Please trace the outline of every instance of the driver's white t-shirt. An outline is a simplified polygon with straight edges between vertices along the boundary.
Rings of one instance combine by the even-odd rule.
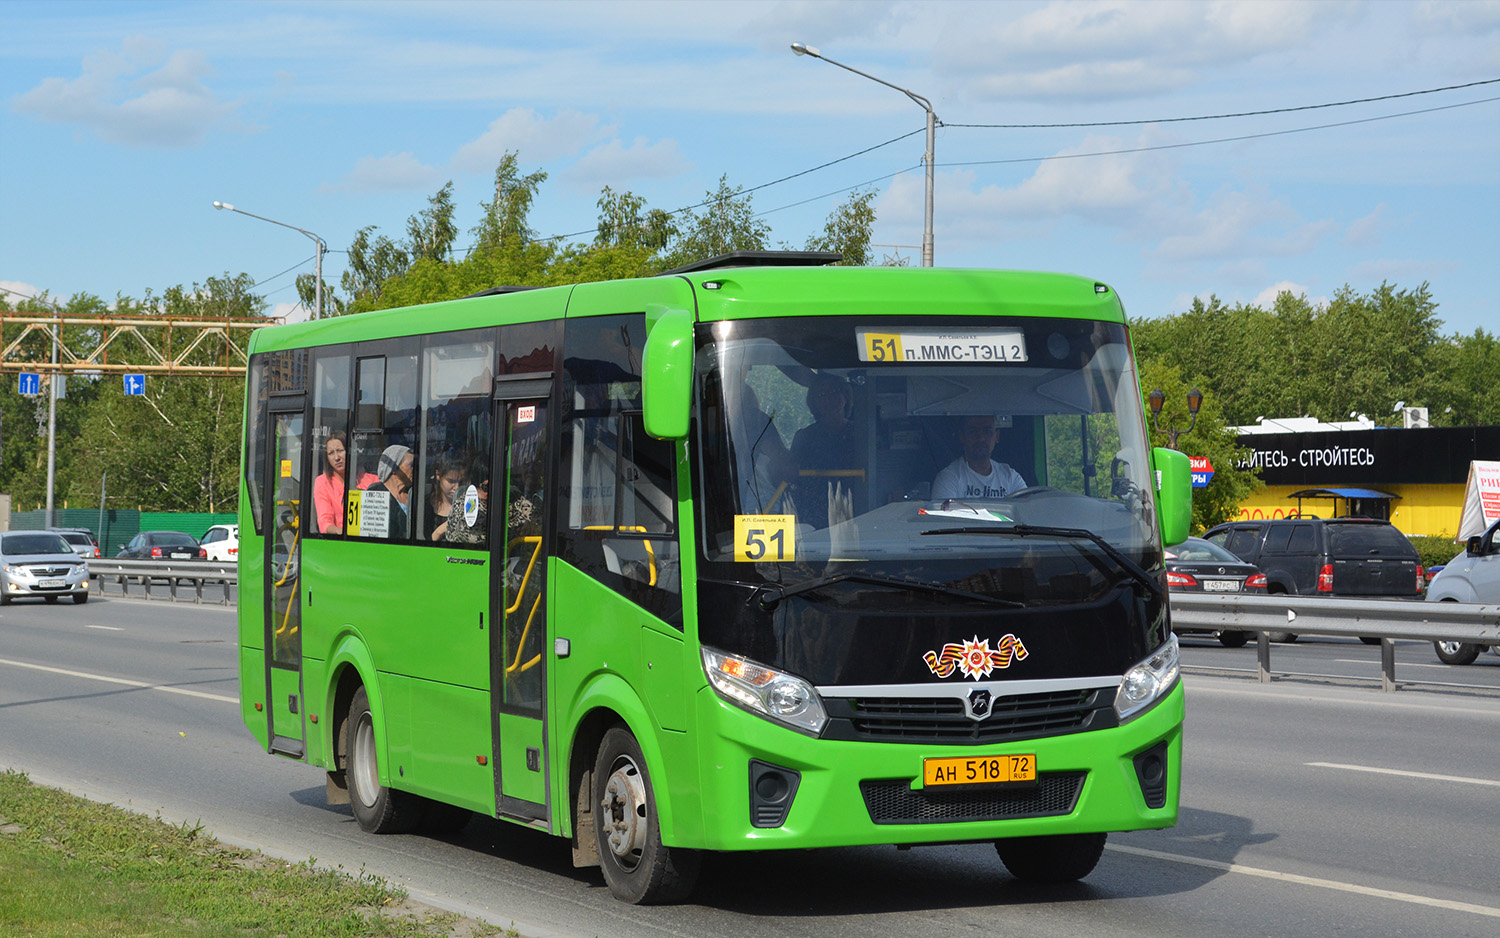
[[[1026,487],[1027,483],[1016,471],[1006,464],[991,460],[990,474],[981,475],[973,471],[964,458],[961,457],[939,471],[932,486],[931,497],[935,500],[955,498],[998,498]]]

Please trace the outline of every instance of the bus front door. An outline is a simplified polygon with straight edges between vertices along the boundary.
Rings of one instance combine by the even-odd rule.
[[[497,801],[501,815],[523,820],[545,829],[550,826],[544,724],[547,624],[546,594],[548,539],[545,522],[548,511],[547,460],[550,452],[547,397],[551,379],[535,379],[497,382],[494,427],[501,428],[490,495],[491,542],[494,556],[491,595],[491,649]]]
[[[301,483],[304,469],[304,427],[303,400],[301,395],[282,403],[298,408],[295,412],[278,412],[278,402],[273,398],[267,432],[272,436],[266,449],[270,463],[266,475],[265,505],[270,506],[265,542],[265,643],[270,750],[299,758],[305,754],[302,696],[300,590],[300,557],[303,492]]]

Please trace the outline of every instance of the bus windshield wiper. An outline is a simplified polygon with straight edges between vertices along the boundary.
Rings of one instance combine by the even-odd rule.
[[[1025,524],[1016,525],[947,528],[923,531],[921,535],[954,535],[977,534],[981,535],[1046,536],[1075,540],[1087,540],[1094,544],[1133,578],[1139,582],[1161,603],[1167,603],[1166,593],[1160,582],[1101,536],[1090,530]]]
[[[841,582],[857,582],[916,591],[922,591],[963,598],[1013,608],[1025,608],[1026,603],[963,590],[940,583],[914,579],[859,572],[845,572],[826,576],[813,578],[789,585],[764,584],[758,589],[751,599],[758,598],[762,609],[772,610],[781,600],[799,594],[809,592]]]

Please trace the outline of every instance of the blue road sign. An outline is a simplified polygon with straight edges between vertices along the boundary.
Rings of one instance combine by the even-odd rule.
[[[128,396],[144,396],[144,374],[140,373],[123,375],[124,387],[124,393]]]
[[[38,396],[41,392],[41,387],[40,374],[23,372],[19,374],[18,390],[19,394],[26,396]]]

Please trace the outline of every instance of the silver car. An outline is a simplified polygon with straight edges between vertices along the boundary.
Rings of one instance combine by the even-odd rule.
[[[0,605],[5,605],[20,597],[42,597],[49,603],[55,603],[60,596],[71,595],[76,604],[86,603],[89,597],[90,576],[87,564],[59,533],[41,531],[19,531],[0,534]]]
[[[1492,604],[1500,604],[1500,521],[1496,521],[1483,535],[1469,538],[1464,552],[1453,558],[1431,581],[1425,597],[1427,601]],[[1438,657],[1447,664],[1466,665],[1475,661],[1483,647],[1478,643],[1434,642]],[[1500,646],[1491,646],[1491,650],[1500,655]]]

